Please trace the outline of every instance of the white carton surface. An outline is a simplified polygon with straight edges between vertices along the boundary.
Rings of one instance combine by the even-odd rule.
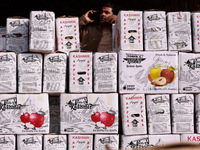
[[[195,97],[195,129],[196,133],[200,133],[200,94],[196,94]]]
[[[91,52],[83,53],[71,52],[69,55],[69,89],[70,93],[82,93],[82,92],[86,93],[90,92],[91,94],[92,90],[92,54]]]
[[[7,18],[6,33],[6,50],[7,50],[15,51],[16,53],[23,52],[27,52],[29,49],[28,41],[29,39],[29,19],[23,18],[17,18],[19,17],[14,18],[10,17],[11,18]]]
[[[192,24],[193,38],[193,51],[196,52],[200,52],[200,12],[196,12],[192,13]]]
[[[123,134],[126,135],[132,135],[147,134],[146,114],[145,102],[145,98],[144,94],[127,94],[125,95],[121,95],[121,103],[122,107],[121,110],[122,116],[122,120]]]
[[[18,54],[18,89],[19,93],[41,93],[42,87],[42,66],[43,62],[42,60],[42,56],[41,54],[31,53],[25,53],[21,54]]]
[[[94,92],[117,92],[117,57],[117,53],[95,53],[94,56]]]
[[[120,51],[119,54],[119,93],[174,93],[178,93],[178,53],[176,52],[163,51],[151,52],[138,52],[124,51]]]
[[[151,134],[170,134],[171,132],[171,128],[170,107],[170,103],[169,94],[165,94],[161,95],[146,95],[147,116],[148,122],[148,133]]]
[[[166,16],[165,11],[144,11],[144,48],[146,51],[149,50],[167,50],[167,39],[166,22]]]
[[[66,84],[66,79],[67,61],[67,55],[63,53],[52,53],[50,54],[45,54],[44,56],[43,81],[43,92],[54,93],[63,93],[65,92]]]
[[[6,27],[0,26],[0,50],[5,50],[6,48]]]
[[[48,11],[31,11],[30,14],[30,22],[29,41],[29,48],[31,52],[52,53],[55,49],[55,16],[54,12]]]
[[[1,120],[0,121],[0,134],[40,134],[49,133],[49,110],[48,95],[46,94],[1,94],[0,97],[0,116],[2,116]]]
[[[116,31],[117,29],[116,36],[116,43],[115,41],[116,47],[115,47],[118,51],[121,50],[143,50],[143,12],[141,11],[120,11],[118,14],[118,16],[116,22]]]
[[[77,17],[72,17],[74,18],[57,18],[56,21],[56,26],[57,44],[57,51],[59,51],[63,52],[68,53],[71,51],[76,50],[80,50],[80,46],[79,31],[79,21]]]
[[[183,143],[187,143],[200,144],[200,134],[182,134],[180,135],[181,139],[182,144]]]
[[[0,149],[3,150],[15,150],[16,148],[16,143],[15,136],[13,135],[0,135]]]
[[[119,94],[116,93],[112,94],[61,94],[60,98],[61,116],[60,115],[61,123],[61,132],[62,134],[71,133],[118,133],[118,95]]]
[[[191,21],[190,12],[169,12],[167,13],[168,29],[168,50],[177,51],[192,51],[192,45],[191,28]]]
[[[44,150],[66,150],[67,148],[67,136],[65,135],[44,135],[44,139],[43,146]]]
[[[194,95],[192,94],[172,94],[171,97],[171,105],[172,117],[171,115],[172,121],[172,133],[194,133]]]

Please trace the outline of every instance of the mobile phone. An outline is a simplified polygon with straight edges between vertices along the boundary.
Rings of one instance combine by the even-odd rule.
[[[93,14],[90,13],[89,16],[90,19],[93,20],[98,20],[99,18],[99,13],[97,12],[93,12]]]

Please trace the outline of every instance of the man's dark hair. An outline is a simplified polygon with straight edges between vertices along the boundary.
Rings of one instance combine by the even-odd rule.
[[[112,10],[113,14],[117,15],[118,14],[118,10],[116,6],[112,3],[108,2],[106,2],[102,4],[101,7],[101,8],[104,7],[108,7],[112,8]]]

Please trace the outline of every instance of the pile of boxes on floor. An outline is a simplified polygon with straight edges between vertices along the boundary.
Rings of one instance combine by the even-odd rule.
[[[199,92],[200,85],[199,80],[199,62],[200,54],[184,52],[192,52],[192,45],[190,12],[168,12],[168,35],[167,32],[165,12],[161,11],[120,11],[113,31],[114,33],[113,46],[118,52],[107,53],[69,52],[73,50],[80,50],[78,18],[67,18],[63,17],[55,19],[54,13],[46,11],[31,11],[30,20],[17,17],[7,18],[6,37],[2,36],[0,40],[5,42],[3,49],[15,52],[0,52],[0,59],[0,138],[0,146],[11,149],[15,149],[15,134],[17,138],[17,149],[42,149],[42,144],[45,149],[61,149],[78,150],[82,149],[93,150],[105,150],[105,144],[109,144],[113,149],[117,149],[120,144],[122,148],[140,148],[187,141],[199,143],[200,135],[194,133],[200,133]],[[60,135],[49,134],[50,119],[49,110],[49,99],[48,94],[60,94]],[[193,13],[193,48],[194,52],[200,51],[200,13]],[[120,123],[119,117],[122,121],[123,135],[118,136]],[[66,77],[69,67],[69,82]],[[69,86],[69,94],[64,93],[66,92]],[[146,52],[143,52],[143,43]],[[57,34],[57,45],[55,38]]]

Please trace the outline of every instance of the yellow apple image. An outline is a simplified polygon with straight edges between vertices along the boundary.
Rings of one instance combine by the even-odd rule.
[[[151,79],[154,80],[160,77],[161,72],[161,68],[152,68],[150,72]]]

